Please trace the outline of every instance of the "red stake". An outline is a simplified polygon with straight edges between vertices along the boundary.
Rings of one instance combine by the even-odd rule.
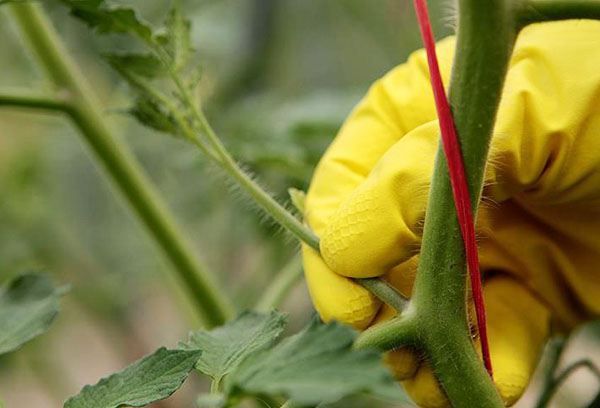
[[[493,374],[487,335],[486,321],[481,278],[470,196],[465,173],[463,160],[452,114],[445,91],[438,64],[432,30],[427,8],[426,0],[414,0],[420,28],[427,55],[432,87],[440,126],[444,151],[448,166],[454,200],[466,253],[467,263],[470,275],[473,299],[475,306],[484,364],[489,374],[493,379]]]

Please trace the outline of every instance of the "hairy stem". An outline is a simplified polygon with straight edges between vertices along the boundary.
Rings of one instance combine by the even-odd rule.
[[[388,282],[379,278],[355,278],[354,281],[360,284],[386,303],[400,313],[405,309],[409,302],[407,298],[403,295]]]
[[[466,306],[466,288],[464,248],[456,215],[446,161],[440,144],[436,159],[425,222],[419,267],[415,283],[413,301],[419,324],[419,337],[436,375],[454,407],[499,407],[504,405],[478,357],[470,335]],[[509,60],[518,33],[511,1],[503,0],[460,0],[456,49],[449,91],[449,98],[461,147],[474,216],[480,199],[489,145]]]
[[[195,103],[189,91],[184,85],[176,74],[172,73],[171,77],[178,88],[183,98],[191,109],[197,121],[201,131],[208,140],[211,146],[216,152],[220,159],[219,163],[222,169],[228,173],[251,197],[262,209],[282,226],[303,242],[318,250],[319,246],[319,238],[297,218],[290,213],[269,194],[265,191],[244,171],[240,167],[234,160],[218,137],[199,106]],[[196,144],[202,144],[198,139]]]
[[[11,4],[14,17],[31,51],[35,56],[69,107],[68,111],[96,158],[150,233],[154,240],[174,266],[180,280],[185,286],[191,298],[196,303],[206,325],[210,327],[224,323],[232,313],[232,308],[227,298],[218,286],[206,267],[194,256],[191,248],[184,238],[173,218],[147,178],[131,152],[113,136],[105,124],[101,110],[79,67],[72,60],[43,11],[40,5],[32,3]]]
[[[432,179],[421,249],[421,255],[411,306],[399,318],[381,329],[369,329],[358,338],[357,343],[387,348],[402,345],[400,339],[413,341],[424,351],[453,407],[501,407],[503,404],[476,352],[470,333],[466,307],[466,282],[464,248],[453,200],[452,190],[443,148],[440,142]],[[518,31],[513,4],[511,0],[460,0],[457,42],[449,94],[449,98],[460,143],[474,216],[480,199],[489,145],[509,60]],[[404,325],[405,314],[414,325]]]
[[[533,23],[548,21],[571,19],[600,19],[600,1],[596,0],[526,0],[521,3],[519,14],[519,21],[523,26]]]
[[[191,109],[201,131],[208,141],[216,156],[211,156],[215,161],[238,185],[242,187],[259,206],[280,225],[290,232],[299,240],[320,252],[319,239],[314,233],[297,218],[280,204],[245,172],[235,161],[213,129],[202,110],[192,97],[189,90],[182,82],[176,72],[171,71],[171,77],[187,106]],[[355,281],[368,289],[379,298],[400,312],[408,301],[388,283],[377,278],[371,279],[355,279]],[[199,136],[183,129],[186,137],[205,152],[207,150]],[[157,47],[158,57],[163,59],[167,58]],[[184,124],[176,117],[177,121],[180,125]]]
[[[359,349],[367,349],[371,348],[383,350],[390,350],[402,346],[411,345],[420,348],[418,342],[417,334],[418,326],[410,307],[399,316],[389,320],[370,327],[359,335],[354,343],[354,348]]]

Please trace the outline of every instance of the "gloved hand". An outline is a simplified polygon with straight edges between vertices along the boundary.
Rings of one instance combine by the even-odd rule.
[[[482,270],[486,273],[485,296],[490,346],[497,388],[508,406],[515,402],[524,391],[551,329],[565,331],[600,314],[600,94],[600,22],[583,20],[539,24],[528,27],[520,34],[510,65],[492,141],[484,195],[477,222]],[[383,277],[409,297],[418,261],[421,233],[439,131],[424,50],[416,51],[405,64],[396,68],[373,85],[364,100],[357,106],[318,165],[306,199],[306,221],[321,239],[322,260],[313,249],[303,246],[306,277],[314,305],[324,320],[335,319],[361,329],[392,317],[396,313],[347,277]],[[388,353],[386,359],[417,404],[426,407],[449,406],[427,363],[410,350],[402,349]],[[438,56],[444,80],[448,84],[455,39],[449,38],[438,43]]]

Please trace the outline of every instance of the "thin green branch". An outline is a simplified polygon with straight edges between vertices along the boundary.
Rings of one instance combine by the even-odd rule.
[[[598,392],[598,393],[592,401],[588,404],[587,408],[596,408],[600,407],[600,392]]]
[[[207,138],[211,146],[215,150],[218,157],[215,160],[220,166],[225,171],[240,185],[263,210],[297,238],[319,252],[319,238],[297,218],[287,210],[262,188],[237,164],[211,126],[201,108],[192,97],[189,90],[183,83],[176,72],[171,69],[170,76],[184,101],[191,110],[203,135]],[[374,277],[373,279],[356,279],[356,281],[368,289],[383,301],[389,304],[400,312],[406,304],[406,299],[386,282]],[[163,49],[157,44],[153,49],[161,60],[168,66],[168,57]],[[196,145],[200,147],[204,146],[203,141],[196,135],[187,135],[189,139]]]
[[[179,227],[145,175],[132,153],[111,134],[104,122],[104,118],[94,95],[81,71],[71,58],[39,4],[28,3],[10,5],[16,21],[29,47],[57,89],[57,95],[65,95],[72,117],[95,156],[152,236],[165,255],[172,263],[178,276],[198,308],[206,325],[210,327],[222,324],[232,315],[232,306],[207,269],[193,254],[193,250],[183,237]]]
[[[172,72],[171,77],[178,88],[181,95],[191,109],[194,116],[197,121],[201,131],[207,138],[212,147],[220,158],[220,165],[263,209],[269,215],[274,218],[277,222],[300,240],[306,243],[316,250],[319,248],[319,240],[317,236],[297,218],[289,212],[270,195],[261,188],[246,172],[242,170],[229,153],[214,131],[212,127],[206,118],[203,111],[196,105],[188,90],[184,85],[176,74]],[[196,144],[201,143],[198,139]]]
[[[600,370],[591,360],[587,359],[578,360],[571,364],[566,368],[557,376],[556,381],[558,387],[576,370],[580,368],[586,368],[591,371],[598,381],[600,381]]]
[[[391,284],[384,280],[379,278],[363,278],[361,279],[354,279],[354,281],[360,284],[386,303],[395,309],[399,313],[403,311],[407,306],[409,302],[407,298],[391,285]]]
[[[217,163],[250,195],[253,200],[261,206],[263,210],[301,241],[307,244],[320,253],[319,238],[297,218],[282,206],[269,194],[258,185],[247,173],[242,170],[231,156],[214,131],[207,120],[202,110],[195,106],[189,94],[180,82],[175,74],[173,78],[178,84],[179,90],[184,93],[184,99],[193,110],[202,130],[221,159]],[[408,301],[388,283],[378,278],[371,279],[356,279],[354,280],[368,289],[379,298],[400,312]],[[193,141],[196,145],[200,146],[203,142],[196,137]]]
[[[168,111],[172,116],[186,139],[195,144],[204,153],[210,158],[219,164],[221,163],[221,159],[199,139],[187,120],[181,112],[181,111],[164,93],[159,91],[147,81],[133,75],[126,70],[119,70],[120,74],[132,84],[139,88],[161,103]]]
[[[600,19],[600,1],[596,0],[526,0],[521,3],[521,8],[519,12],[519,21],[523,26],[534,23],[570,19]]]
[[[293,287],[299,282],[302,277],[303,270],[302,267],[302,259],[300,255],[296,255],[288,264],[284,266],[282,270],[276,275],[274,279],[261,296],[260,300],[255,307],[257,311],[267,311],[278,306]]]
[[[502,407],[503,403],[476,352],[470,333],[466,307],[466,270],[463,244],[454,205],[451,185],[444,155],[440,142],[431,184],[421,249],[419,267],[414,286],[410,310],[416,324],[417,342],[425,353],[453,407]],[[474,215],[480,198],[489,145],[509,60],[517,34],[513,2],[509,0],[460,0],[456,49],[449,91],[449,98],[461,147]],[[383,338],[390,333],[380,333]],[[390,331],[398,329],[391,325]]]
[[[555,377],[555,373],[559,364],[568,339],[563,336],[558,336],[549,340],[547,347],[543,377],[543,387],[536,405],[537,408],[542,408],[546,406],[550,399],[553,392],[552,389],[554,387]]]
[[[36,94],[26,91],[0,90],[0,107],[13,107],[33,109],[38,109],[52,111],[66,112],[68,113],[70,109],[70,105],[64,101],[51,96]]]
[[[354,343],[354,348],[359,349],[369,349],[371,348],[383,350],[391,350],[405,345],[419,346],[417,332],[418,334],[418,323],[415,319],[415,317],[408,308],[399,316],[389,320],[370,327],[359,335]]]
[[[564,382],[566,380],[570,377],[573,372],[581,368],[588,368],[600,383],[600,370],[595,366],[593,362],[588,359],[581,359],[572,363],[564,369],[554,378],[554,372],[551,373],[552,376],[549,382],[548,381],[535,407],[538,408],[546,408],[558,390]]]

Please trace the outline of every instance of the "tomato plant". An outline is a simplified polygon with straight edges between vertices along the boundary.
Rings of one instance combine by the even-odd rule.
[[[211,379],[211,390],[199,396],[196,404],[207,407],[236,406],[249,397],[272,406],[314,406],[331,403],[362,392],[409,401],[380,360],[383,352],[407,345],[422,350],[453,407],[504,406],[491,378],[492,368],[487,343],[473,222],[481,195],[489,147],[512,50],[520,30],[532,23],[573,18],[600,18],[600,4],[594,1],[526,0],[458,1],[456,52],[447,101],[436,62],[423,1],[416,1],[428,50],[443,140],[438,149],[423,233],[418,271],[410,301],[382,278],[355,278],[354,280],[397,311],[399,316],[359,333],[339,323],[314,321],[298,333],[279,340],[286,325],[285,315],[274,309],[301,274],[297,259],[275,279],[254,311],[238,312],[209,269],[195,255],[170,212],[130,151],[111,133],[100,106],[76,60],[69,54],[40,5],[21,1],[7,1],[25,41],[53,85],[52,92],[31,94],[21,93],[0,95],[0,105],[40,109],[62,114],[74,123],[98,162],[172,266],[178,280],[202,317],[204,328],[192,332],[174,348],[162,347],[121,371],[84,388],[64,403],[66,408],[143,406],[166,398],[180,388],[191,372],[198,371]],[[277,224],[315,251],[320,251],[319,239],[302,220],[304,193],[291,188],[290,195],[298,216],[274,199],[234,158],[209,121],[197,89],[204,74],[197,61],[191,37],[191,25],[180,2],[175,0],[158,29],[143,20],[134,9],[97,0],[60,0],[72,16],[84,22],[97,35],[118,34],[138,41],[135,51],[109,51],[102,56],[128,85],[134,98],[126,112],[147,127],[181,140],[208,160]],[[58,291],[36,273],[15,278],[0,296],[0,324],[6,334],[1,352],[8,352],[47,329],[58,311]],[[469,267],[486,370],[475,350],[467,311],[467,259]],[[543,407],[572,368],[554,377],[561,346],[556,347],[545,386],[539,405]],[[587,360],[575,365],[598,370]]]

